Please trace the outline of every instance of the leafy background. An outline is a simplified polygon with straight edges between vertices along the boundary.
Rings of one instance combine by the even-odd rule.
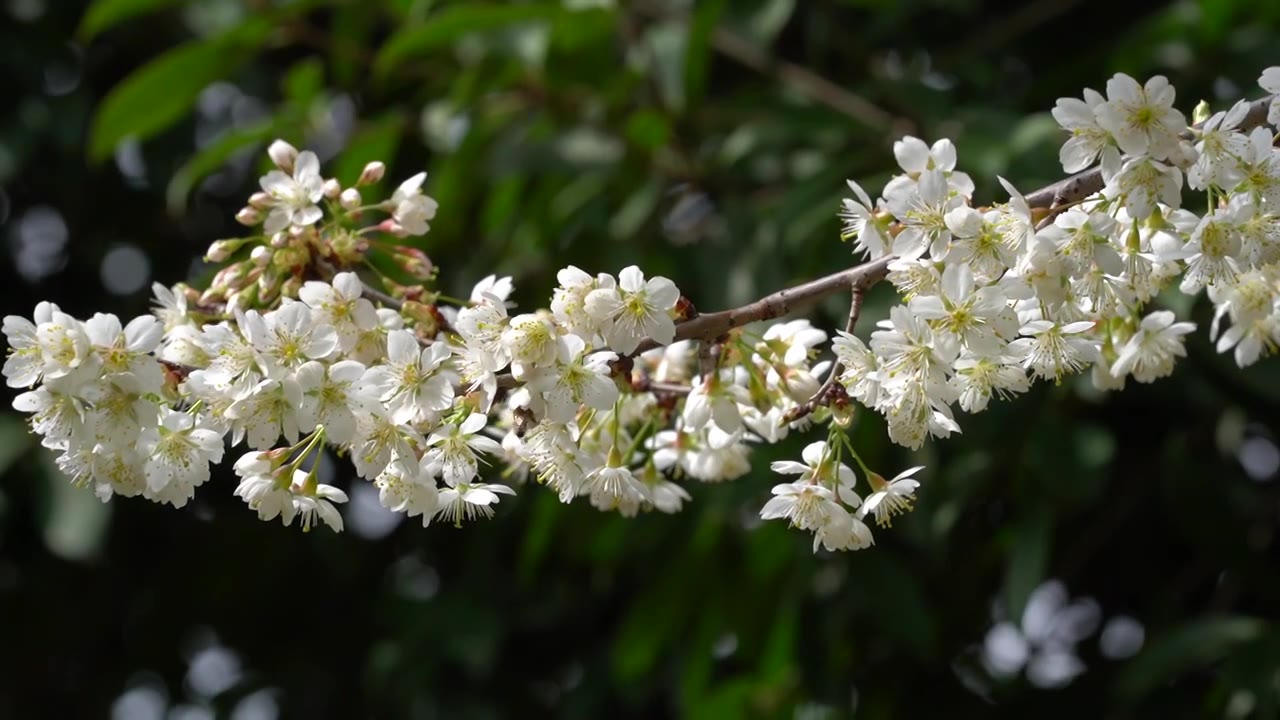
[[[1239,373],[1198,334],[1175,377],[1108,396],[1068,381],[964,420],[964,436],[910,454],[888,444],[878,418],[863,415],[856,432],[865,457],[884,472],[926,463],[920,507],[861,554],[812,555],[806,535],[756,519],[771,484],[767,461],[797,454],[806,437],[755,452],[756,472],[724,487],[693,487],[686,513],[621,520],[528,486],[490,522],[459,529],[395,523],[363,484],[353,486],[346,534],[307,533],[256,521],[219,477],[183,512],[129,500],[104,506],[62,480],[13,414],[0,415],[0,717],[152,718],[393,717],[763,717],[1070,716],[1275,717],[1280,696],[1277,548],[1280,383],[1274,361]],[[936,0],[441,2],[422,0],[7,0],[0,9],[0,58],[7,98],[0,110],[0,213],[5,313],[28,315],[39,298],[79,315],[145,312],[150,282],[205,277],[199,258],[210,240],[238,233],[231,217],[262,172],[265,142],[276,135],[313,149],[347,182],[369,158],[386,158],[396,180],[425,168],[442,212],[422,245],[455,295],[489,272],[514,275],[522,307],[544,304],[556,270],[567,264],[614,272],[630,263],[672,278],[700,308],[715,309],[851,263],[834,215],[847,176],[876,191],[892,171],[891,140],[904,133],[953,138],[987,201],[1000,174],[1027,191],[1059,176],[1052,102],[1104,84],[1113,71],[1170,76],[1185,112],[1201,97],[1219,106],[1259,92],[1253,82],[1280,42],[1280,6],[1233,0],[1134,2]],[[1207,328],[1206,304],[1165,299]],[[811,310],[829,328],[844,312],[836,303]],[[866,314],[883,313],[893,298],[880,287]]]

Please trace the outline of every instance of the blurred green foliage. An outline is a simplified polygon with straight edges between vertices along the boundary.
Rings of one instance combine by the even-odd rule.
[[[878,418],[864,414],[855,432],[865,458],[883,473],[926,463],[920,507],[862,553],[813,556],[807,536],[757,519],[771,484],[767,461],[796,454],[807,438],[755,452],[755,473],[722,487],[693,487],[694,502],[682,515],[619,520],[528,486],[490,522],[463,528],[378,525],[378,514],[354,496],[346,535],[306,534],[256,521],[219,477],[182,513],[128,500],[104,506],[66,484],[13,415],[0,418],[0,717],[497,717],[515,715],[650,717],[1276,717],[1280,693],[1277,449],[1280,385],[1274,361],[1240,374],[1199,334],[1176,377],[1109,396],[1068,381],[964,420],[965,435],[912,455],[888,444]],[[1103,86],[1112,72],[1170,75],[1185,110],[1202,97],[1218,106],[1258,92],[1253,82],[1280,45],[1280,6],[1233,0],[1109,3],[1056,0],[836,0],[432,2],[428,0],[9,0],[0,12],[0,57],[9,98],[0,117],[0,217],[7,242],[5,313],[28,314],[37,299],[52,299],[74,314],[144,312],[147,277],[167,283],[207,272],[196,260],[212,239],[237,234],[232,215],[256,183],[266,142],[277,136],[314,149],[348,183],[369,158],[389,161],[387,186],[424,168],[442,211],[422,244],[455,296],[488,273],[514,275],[522,308],[545,304],[556,270],[569,263],[611,273],[630,263],[670,277],[702,309],[716,309],[851,263],[834,215],[849,176],[875,191],[892,170],[891,140],[905,132],[954,139],[983,200],[994,199],[997,173],[1027,191],[1059,177],[1053,100]],[[883,314],[894,298],[879,287],[865,315]],[[811,310],[829,328],[844,311],[837,303]],[[1206,307],[1186,311],[1207,328]]]

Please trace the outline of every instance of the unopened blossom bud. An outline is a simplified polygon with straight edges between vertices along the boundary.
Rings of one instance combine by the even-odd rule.
[[[1212,109],[1207,101],[1202,100],[1194,107],[1192,115],[1192,124],[1201,124],[1208,120],[1212,115]]]
[[[257,225],[262,222],[263,216],[259,210],[250,206],[246,206],[236,213],[235,218],[238,222],[245,226],[250,227]]]
[[[290,144],[282,140],[276,140],[269,145],[268,154],[273,162],[286,174],[292,174],[294,169],[294,165],[298,155],[298,150]]]
[[[322,190],[324,196],[330,200],[338,198],[342,192],[341,184],[334,178],[330,178],[323,183]]]
[[[273,303],[279,295],[284,278],[282,275],[272,272],[264,272],[259,276],[255,286],[257,290],[257,298],[260,303]]]
[[[356,186],[370,185],[378,182],[383,178],[386,168],[383,162],[377,161],[371,161],[363,169],[360,176],[357,181]]]
[[[259,266],[265,266],[270,263],[273,255],[273,250],[265,246],[257,246],[252,250],[250,257],[253,263]]]
[[[438,332],[441,324],[438,312],[434,306],[414,301],[405,301],[400,313],[417,324],[420,335],[429,338],[434,337]]]
[[[227,296],[227,288],[215,286],[209,288],[199,295],[197,304],[202,305],[214,305],[223,302]]]
[[[291,275],[282,283],[280,291],[282,296],[287,297],[296,298],[302,286],[303,282],[299,276]]]
[[[359,191],[355,188],[349,188],[341,192],[339,199],[340,206],[346,210],[353,210],[359,207],[362,203],[362,199]]]
[[[275,200],[271,196],[264,192],[259,191],[252,194],[248,200],[248,206],[262,210],[270,209],[275,204]]]
[[[386,233],[391,234],[397,237],[402,238],[409,236],[408,232],[404,227],[392,220],[387,220],[380,224],[379,229]]]
[[[277,249],[281,249],[289,246],[291,242],[290,236],[284,232],[280,232],[273,235],[270,240],[271,247]]]
[[[429,257],[420,250],[413,248],[401,247],[391,256],[398,266],[408,274],[419,280],[428,280],[434,275],[434,266]]]
[[[251,238],[229,238],[227,239],[219,239],[210,244],[205,256],[205,260],[209,262],[223,262],[230,258],[232,254],[248,242]]]
[[[252,261],[244,261],[231,264],[216,273],[211,283],[211,288],[224,290],[241,287],[252,266]]]
[[[854,404],[847,402],[839,402],[831,404],[831,419],[834,424],[841,428],[850,428],[856,414],[856,409]]]

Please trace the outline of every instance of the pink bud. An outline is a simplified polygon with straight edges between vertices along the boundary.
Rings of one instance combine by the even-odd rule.
[[[246,226],[253,226],[262,222],[262,214],[258,209],[247,206],[238,211],[235,217],[238,222]]]
[[[276,232],[269,241],[272,248],[279,249],[286,247],[290,244],[291,237],[283,232]]]
[[[379,182],[385,174],[385,164],[379,161],[372,161],[365,166],[356,184],[358,186],[369,185]]]
[[[248,198],[248,206],[262,210],[268,209],[274,205],[274,201],[271,196],[264,192],[255,192]]]
[[[284,172],[292,174],[294,169],[294,165],[298,155],[298,150],[290,144],[277,138],[268,148],[268,153],[273,162]]]
[[[342,193],[342,188],[339,182],[335,178],[330,178],[323,183],[323,193],[325,197],[331,200],[336,198]]]

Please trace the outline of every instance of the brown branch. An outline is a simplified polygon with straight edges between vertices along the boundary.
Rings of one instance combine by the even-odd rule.
[[[395,310],[398,312],[403,309],[403,303],[402,301],[374,288],[362,280],[362,293],[363,297],[371,301],[378,302],[387,307]]]
[[[1101,168],[1096,167],[1070,176],[1026,195],[1026,200],[1031,208],[1048,208],[1055,209],[1065,204],[1077,202],[1101,191],[1104,187]],[[1237,131],[1246,133],[1265,123],[1269,107],[1273,96],[1268,96],[1251,101],[1248,112],[1237,128]],[[1193,139],[1193,133],[1189,129],[1180,136],[1186,139]]]
[[[888,274],[888,265],[897,258],[891,255],[877,260],[852,267],[802,284],[775,292],[746,305],[727,310],[699,315],[676,326],[675,341],[693,339],[713,342],[730,331],[752,322],[775,319],[788,314],[799,305],[822,299],[842,289],[853,288],[865,291],[883,279]],[[653,340],[645,340],[634,353],[638,354],[662,346]]]
[[[711,45],[714,50],[737,63],[762,75],[773,77],[783,84],[827,107],[875,130],[894,135],[912,134],[915,130],[913,121],[894,114],[805,67],[774,57],[751,41],[722,26],[718,26],[712,30]],[[652,3],[636,2],[631,6],[639,13],[658,20],[668,19],[666,14]]]

